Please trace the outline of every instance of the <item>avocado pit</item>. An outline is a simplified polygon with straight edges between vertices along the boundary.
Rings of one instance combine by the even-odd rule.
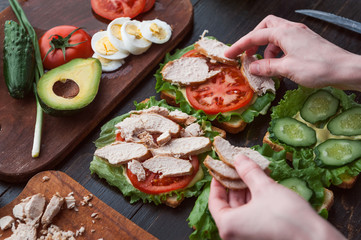
[[[53,92],[58,96],[69,99],[73,98],[79,94],[79,87],[77,83],[71,79],[67,79],[64,81],[65,80],[60,80],[54,83],[53,88]]]

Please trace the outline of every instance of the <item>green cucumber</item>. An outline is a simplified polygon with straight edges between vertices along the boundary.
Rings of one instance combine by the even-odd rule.
[[[313,194],[313,191],[308,187],[306,182],[305,181],[301,179],[296,177],[291,177],[293,178],[288,178],[281,181],[278,183],[294,191],[299,195],[305,199],[307,201],[309,201],[311,198]]]
[[[328,123],[327,127],[330,132],[334,135],[352,136],[359,135],[361,134],[361,107],[356,107],[345,111],[340,114],[334,118]]]
[[[11,96],[15,98],[24,98],[32,89],[34,80],[35,72],[35,63],[34,52],[31,39],[26,32],[24,28],[14,21],[10,20],[5,22],[4,29],[5,38],[4,39],[4,59],[3,63],[4,71],[3,69],[6,85]]]
[[[317,142],[316,134],[315,130],[309,127],[305,124],[295,119],[288,117],[276,119],[271,122],[271,128],[275,137],[282,142],[289,145],[296,147],[307,147],[313,145]]]
[[[339,100],[330,93],[324,90],[319,90],[308,97],[299,113],[303,119],[313,124],[322,121],[326,120],[332,116],[336,114],[339,106]]]
[[[344,139],[329,139],[316,147],[314,151],[315,155],[315,161],[318,166],[325,167],[340,167],[347,164],[352,162],[357,159],[361,158],[361,141]]]

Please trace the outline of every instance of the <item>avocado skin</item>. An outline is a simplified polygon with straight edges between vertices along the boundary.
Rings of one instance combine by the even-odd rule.
[[[68,116],[73,115],[79,112],[91,103],[94,99],[98,91],[102,72],[101,68],[101,64],[99,60],[94,58],[89,58],[85,59],[80,58],[74,59],[69,62],[51,70],[44,74],[40,79],[37,85],[37,90],[39,102],[44,112],[53,116]],[[58,81],[64,79],[72,79],[79,87],[79,92],[77,98],[69,99],[57,96],[53,91],[53,85]],[[81,88],[86,88],[86,92],[85,90]]]

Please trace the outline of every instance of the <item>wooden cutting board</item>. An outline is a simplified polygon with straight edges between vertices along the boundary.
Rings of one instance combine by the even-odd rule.
[[[13,207],[26,197],[39,193],[45,196],[47,204],[53,195],[57,192],[63,197],[67,196],[71,191],[74,195],[78,209],[78,213],[72,209],[61,209],[59,213],[52,222],[63,230],[75,232],[83,226],[85,229],[85,233],[76,239],[98,239],[102,238],[106,240],[109,239],[136,240],[156,240],[157,238],[150,234],[94,196],[90,202],[93,205],[91,207],[87,205],[83,206],[80,202],[84,196],[87,196],[91,193],[70,177],[64,173],[59,171],[45,171],[34,176],[28,183],[20,195],[9,204],[0,209],[0,218],[8,215],[12,216],[12,211]],[[4,239],[12,234],[11,229],[3,231],[0,230],[0,239]],[[98,213],[98,218],[90,217],[94,213]],[[44,176],[50,177],[48,181],[43,180]]]
[[[0,62],[0,168],[0,180],[11,182],[17,182],[24,181],[40,171],[51,168],[62,160],[98,125],[101,120],[115,108],[138,83],[158,65],[167,52],[171,51],[185,36],[192,29],[193,9],[189,0],[179,0],[175,1],[163,0],[157,0],[152,10],[136,18],[138,20],[148,20],[157,18],[165,21],[171,25],[173,29],[172,37],[167,43],[159,45],[153,44],[147,52],[138,56],[130,56],[126,59],[126,63],[120,70],[110,73],[103,73],[98,93],[95,99],[87,108],[76,115],[69,117],[54,117],[44,114],[42,141],[40,157],[35,159],[31,157],[36,110],[34,96],[21,100],[14,99],[8,94],[3,77],[3,69],[2,58]],[[83,27],[91,35],[102,29],[106,29],[107,25],[110,21],[101,18],[92,11],[89,0],[29,0],[20,1],[29,20],[35,29],[39,38],[47,30],[58,25],[72,25]],[[7,8],[0,15],[1,22],[0,41],[3,41],[4,35],[3,30],[5,20],[12,19],[17,21],[11,9]],[[1,57],[4,49],[0,48]]]

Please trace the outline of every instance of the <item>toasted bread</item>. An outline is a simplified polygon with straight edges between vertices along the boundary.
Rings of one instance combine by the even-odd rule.
[[[353,176],[345,175],[340,177],[344,181],[340,184],[336,186],[342,188],[344,189],[348,189],[352,188],[355,183],[357,179],[357,176]],[[263,139],[263,143],[265,143],[269,145],[274,151],[281,151],[285,149],[282,146],[275,143],[269,138],[269,132],[267,132],[264,137]],[[292,155],[294,155],[290,152],[287,152],[286,155],[286,159],[290,161],[292,161]]]
[[[219,122],[216,120],[212,122],[212,124],[224,130],[229,133],[235,134],[240,132],[243,131],[247,124],[246,122],[245,122],[241,119],[240,119],[236,121],[226,122]],[[160,97],[165,100],[170,105],[177,107],[179,107],[179,104],[177,104],[175,98],[176,98],[175,95],[168,91],[161,91]]]
[[[319,213],[322,209],[325,209],[329,210],[332,206],[334,202],[334,195],[332,191],[326,188],[324,188],[324,200],[321,206],[316,209]]]

